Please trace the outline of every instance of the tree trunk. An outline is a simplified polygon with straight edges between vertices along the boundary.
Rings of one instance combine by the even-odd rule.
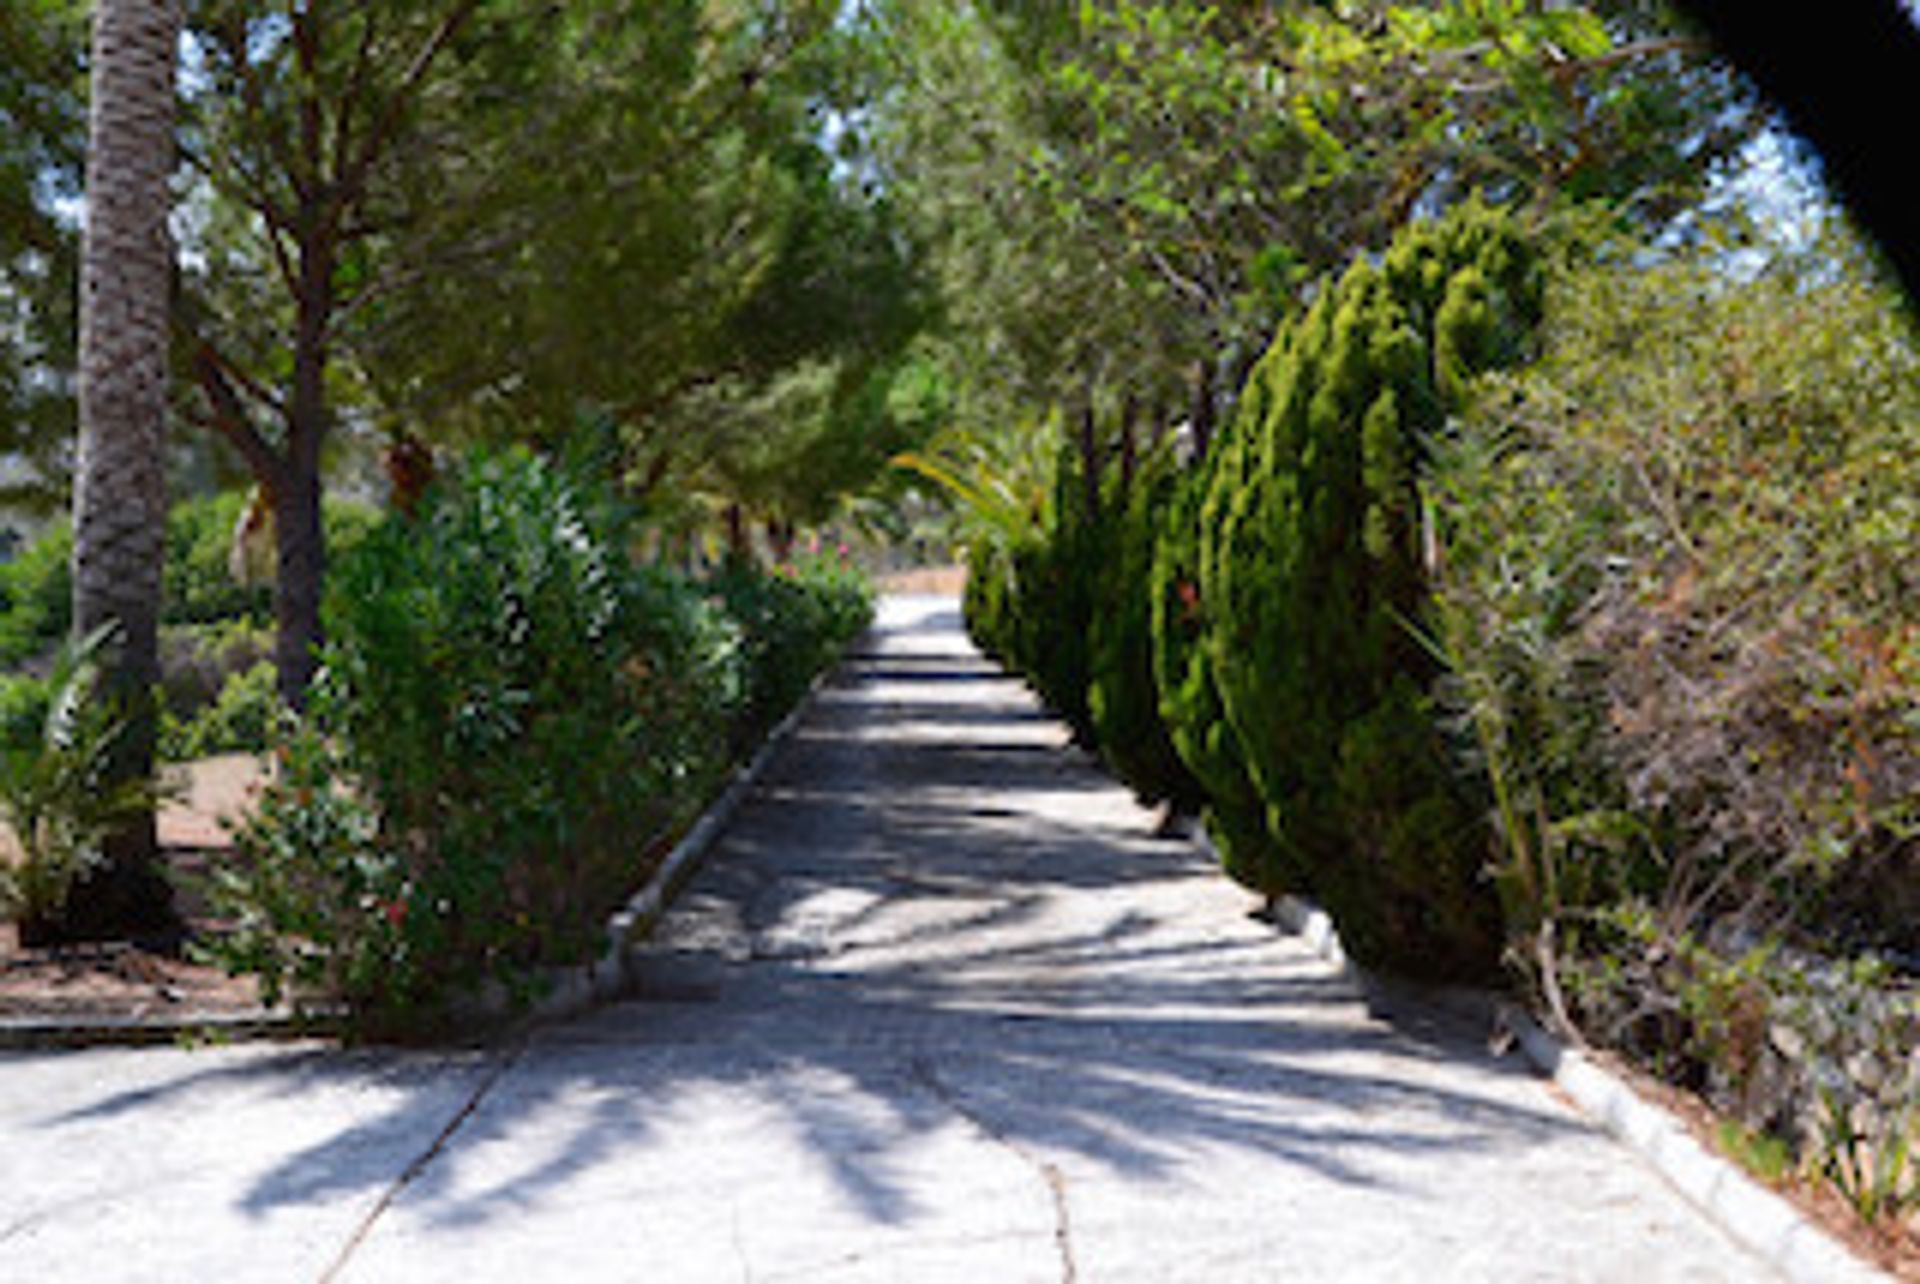
[[[322,641],[320,612],[325,560],[320,477],[317,469],[296,469],[276,498],[274,531],[276,544],[276,574],[274,598],[276,629],[274,654],[279,695],[288,708],[303,709],[307,691],[318,664],[318,651]]]
[[[303,709],[323,638],[320,613],[325,561],[325,538],[322,513],[321,448],[329,428],[325,381],[330,354],[326,338],[334,306],[334,249],[323,228],[327,213],[316,206],[302,211],[300,287],[296,307],[292,380],[287,401],[284,475],[275,494],[276,576],[275,599],[276,630],[275,651],[278,690],[284,703],[292,709]]]
[[[174,71],[180,14],[174,0],[98,0],[93,16],[86,204],[80,303],[79,438],[74,497],[73,620],[78,637],[108,627],[102,695],[120,703],[128,723],[116,766],[126,779],[152,772],[155,722],[152,693],[158,677],[157,638],[166,519],[164,453],[172,249],[167,227],[173,143]],[[74,887],[59,934],[76,940],[174,932],[170,887],[154,868],[158,842],[152,812],[106,842],[102,863]]]

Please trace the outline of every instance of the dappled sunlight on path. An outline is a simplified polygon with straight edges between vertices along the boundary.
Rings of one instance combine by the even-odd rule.
[[[319,1112],[275,1157],[258,1145],[221,1171],[240,1235],[307,1227],[310,1264],[342,1259],[341,1279],[640,1278],[670,1280],[1762,1279],[1766,1276],[1629,1156],[1566,1111],[1536,1079],[1485,1052],[1484,1032],[1414,1006],[1383,1020],[1349,982],[1250,914],[1256,904],[1098,771],[1021,689],[966,645],[952,599],[894,599],[779,755],[641,961],[636,996],[502,1051],[352,1058],[303,1050],[226,1053],[110,1092],[63,1089],[21,1126],[74,1145],[185,1104],[271,1125],[310,1095]]]

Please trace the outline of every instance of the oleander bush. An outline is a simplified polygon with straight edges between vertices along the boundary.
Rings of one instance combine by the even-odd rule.
[[[872,589],[863,573],[842,553],[815,553],[799,556],[768,569],[737,558],[725,563],[711,582],[727,614],[740,628],[745,674],[744,698],[735,721],[735,750],[758,742],[804,695],[818,673],[830,666],[841,650],[871,622]]]
[[[438,483],[412,515],[391,514],[332,572],[322,669],[304,719],[282,730],[276,774],[211,891],[238,928],[213,947],[228,967],[260,974],[270,992],[315,991],[345,1001],[363,1034],[422,1035],[480,996],[530,997],[544,968],[582,962],[603,950],[606,918],[644,880],[668,839],[710,796],[745,728],[765,729],[865,623],[871,609],[864,580],[837,558],[808,560],[767,573],[735,565],[709,583],[632,560],[636,515],[599,482],[591,466],[514,452],[482,457]]]

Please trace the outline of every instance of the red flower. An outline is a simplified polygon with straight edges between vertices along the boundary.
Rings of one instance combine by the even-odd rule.
[[[1190,620],[1197,616],[1199,605],[1199,593],[1196,585],[1188,580],[1182,579],[1175,584],[1175,592],[1181,604],[1183,617]]]

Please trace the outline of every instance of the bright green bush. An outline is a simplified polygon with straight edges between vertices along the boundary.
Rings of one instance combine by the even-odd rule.
[[[169,514],[164,573],[163,624],[194,625],[241,620],[262,628],[273,621],[271,582],[240,585],[231,573],[232,538],[239,517],[249,499],[244,492],[234,491],[188,499],[173,506]],[[60,520],[24,546],[11,561],[0,563],[0,668],[17,666],[50,653],[66,637],[71,623],[71,527]],[[331,556],[346,556],[378,519],[376,510],[353,501],[328,499],[325,514]]]
[[[247,491],[233,490],[190,499],[174,505],[169,513],[166,547],[163,617],[168,624],[195,624],[242,618],[260,626],[272,620],[272,588],[268,580],[247,584],[236,582],[231,570],[236,527],[251,498]]]
[[[242,514],[252,499],[250,492],[234,490],[190,498],[173,506],[169,513],[164,586],[163,621],[172,624],[195,624],[240,619],[264,626],[273,620],[271,576],[243,584],[233,576],[234,535]],[[328,496],[323,515],[330,559],[347,557],[379,520],[378,512],[367,504]]]
[[[1416,633],[1425,615],[1424,539],[1415,481],[1425,441],[1441,430],[1474,372],[1523,356],[1538,315],[1542,273],[1528,242],[1505,215],[1471,204],[1437,223],[1413,226],[1376,263],[1358,262],[1282,331],[1249,380],[1203,509],[1200,589],[1208,604],[1210,658],[1221,701],[1267,809],[1271,833],[1335,919],[1352,954],[1367,964],[1431,976],[1483,975],[1498,959],[1501,935],[1495,905],[1479,874],[1487,851],[1481,804],[1463,784],[1440,733],[1431,691],[1437,667]]]

